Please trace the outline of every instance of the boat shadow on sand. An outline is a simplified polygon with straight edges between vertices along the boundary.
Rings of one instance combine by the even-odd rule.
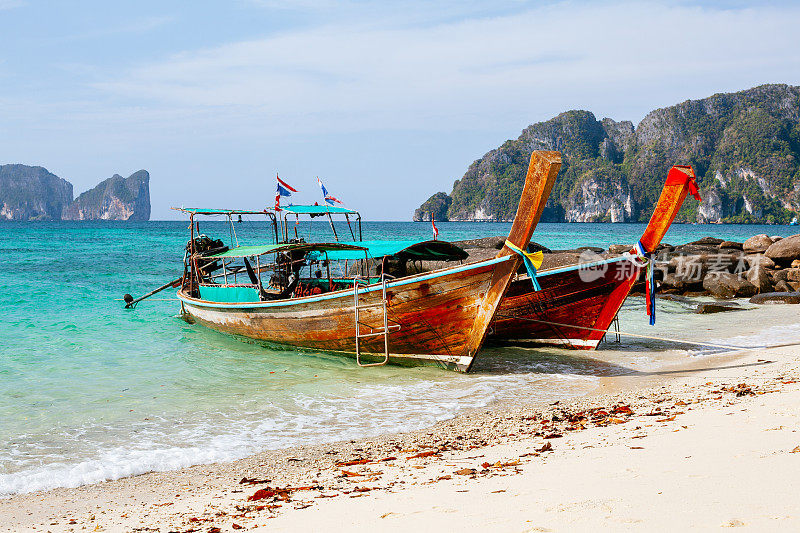
[[[641,370],[625,364],[587,355],[597,353],[546,347],[495,346],[486,348],[473,367],[473,373],[486,375],[530,373],[551,374],[568,374],[601,377],[628,376],[688,375],[716,370],[753,367],[771,364],[769,360],[747,363],[724,362],[709,360],[704,364],[696,364],[689,368],[654,370]],[[639,353],[643,355],[647,353],[674,351],[689,351],[697,346],[679,342],[669,343],[663,342],[657,347],[640,343],[612,343],[610,350],[617,352]],[[713,354],[724,356],[726,352],[720,351]],[[598,353],[609,352],[601,349]],[[678,362],[673,358],[670,363]]]
[[[709,359],[707,364],[690,369],[668,370],[640,370],[620,362],[608,361],[614,357],[640,357],[649,362],[672,352],[671,363],[678,362],[676,356],[688,362],[696,355],[725,355],[726,350],[697,351],[697,345],[676,341],[659,341],[632,339],[624,339],[620,342],[609,341],[602,343],[596,351],[586,351],[544,346],[523,346],[507,344],[494,344],[484,347],[472,370],[473,375],[534,374],[554,374],[602,377],[627,376],[649,376],[694,373],[719,369],[759,366],[770,362],[720,365]],[[246,338],[219,333],[211,330],[193,328],[187,325],[184,341],[201,346],[197,352],[185,356],[191,364],[217,367],[221,370],[244,364],[251,372],[262,372],[265,366],[271,370],[315,366],[318,371],[334,370],[378,373],[392,376],[400,367],[392,365],[370,369],[359,369],[352,358],[317,350],[275,345]],[[421,372],[438,372],[433,368],[420,368]]]

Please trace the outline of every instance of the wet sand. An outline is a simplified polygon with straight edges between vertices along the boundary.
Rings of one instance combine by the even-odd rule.
[[[800,347],[788,347],[700,357],[675,362],[659,369],[601,378],[598,390],[587,396],[544,405],[519,393],[516,400],[469,412],[423,431],[262,453],[242,460],[145,475],[75,488],[23,494],[0,501],[0,531],[207,531],[262,530],[495,531],[631,530],[648,531],[742,527],[754,530],[799,530],[800,442]],[[752,323],[797,313],[791,305],[744,313]],[[604,358],[603,351],[580,353],[581,357]]]

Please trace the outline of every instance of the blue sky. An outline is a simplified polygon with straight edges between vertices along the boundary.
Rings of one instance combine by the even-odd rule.
[[[471,162],[509,138],[516,138],[524,127],[570,109],[589,109],[597,116],[637,122],[650,110],[693,98],[770,83],[800,84],[800,4],[793,2],[527,2],[522,0],[369,2],[352,0],[135,2],[0,0],[0,163],[38,164],[74,183],[76,195],[116,172],[125,176],[143,167],[150,171],[153,219],[174,218],[170,205],[258,208],[272,205],[276,173],[300,190],[295,202],[320,200],[314,176],[320,176],[331,193],[372,220],[408,220],[416,206],[438,190],[449,192]]]

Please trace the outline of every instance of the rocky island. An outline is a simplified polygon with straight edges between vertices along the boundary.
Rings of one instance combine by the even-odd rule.
[[[69,182],[51,173],[42,167],[16,164],[0,165],[0,219],[13,220],[60,220],[63,209],[72,202],[73,194],[73,187]]]
[[[414,214],[414,221],[430,220],[431,212],[437,220],[466,221],[511,221],[514,216],[530,154],[534,150],[557,150],[562,152],[562,167],[542,218],[546,222],[645,222],[649,219],[669,168],[676,163],[694,166],[704,201],[699,205],[686,205],[677,216],[676,222],[729,223],[788,223],[800,209],[800,86],[764,85],[741,92],[721,94],[652,111],[636,127],[629,121],[599,120],[589,111],[567,111],[550,120],[530,125],[514,140],[509,140],[472,163],[463,177],[455,182],[451,193],[438,192],[429,198]]]
[[[117,174],[105,180],[94,188],[83,193],[62,211],[62,220],[117,220],[148,221],[150,216],[149,185],[149,173],[143,169],[126,178]]]
[[[149,220],[150,214],[149,173],[145,170],[137,171],[127,178],[115,174],[92,189],[83,193],[73,201],[73,186],[67,181],[51,173],[42,167],[17,164],[0,165],[0,219],[21,221],[32,220],[120,220],[143,221]]]

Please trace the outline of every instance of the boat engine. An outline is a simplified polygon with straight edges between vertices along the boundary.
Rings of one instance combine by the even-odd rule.
[[[277,253],[275,273],[270,277],[270,285],[279,289],[280,293],[276,295],[266,296],[269,299],[284,299],[289,297],[295,290],[300,280],[300,271],[302,267],[306,265],[305,258],[307,252],[294,250]],[[305,242],[300,239],[292,242]]]
[[[186,258],[188,259],[192,249],[192,245],[196,255],[203,257],[213,255],[227,251],[228,248],[221,239],[213,239],[202,233],[192,241],[188,241],[186,247]],[[213,260],[206,260],[198,259],[197,264],[204,274],[209,274],[217,270],[222,266],[219,261]]]

